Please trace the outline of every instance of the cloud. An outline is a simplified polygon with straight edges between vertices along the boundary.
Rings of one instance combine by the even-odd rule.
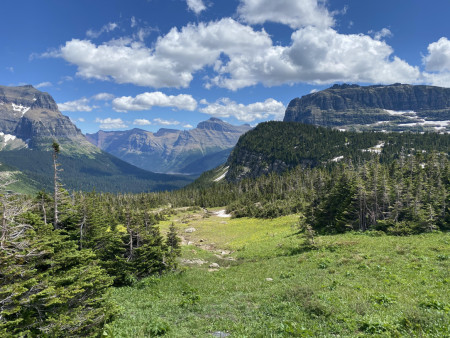
[[[438,71],[436,72],[450,71],[450,41],[446,37],[442,37],[436,42],[431,43],[428,47],[428,54],[423,57],[423,62],[427,71]]]
[[[175,96],[171,95],[169,96],[159,91],[157,92],[148,92],[140,94],[135,97],[126,96],[117,98],[112,101],[113,109],[120,112],[150,110],[153,106],[166,107],[173,107],[182,110],[187,110],[191,111],[195,110],[197,106],[197,101],[190,95],[182,94]]]
[[[159,118],[154,118],[156,119],[152,120],[158,124],[163,125],[179,125],[180,123],[179,121],[171,120],[173,121],[166,120]]]
[[[206,7],[203,2],[203,0],[186,0],[189,10],[193,11],[195,14],[199,14],[206,9]]]
[[[340,81],[347,82],[386,83],[402,82],[413,83],[419,81],[420,75],[419,69],[410,65],[397,57],[392,57],[393,49],[383,41],[376,40],[367,35],[357,34],[340,34],[331,28],[322,29],[310,26],[295,31],[291,36],[292,41],[290,46],[272,46],[264,50],[257,51],[251,56],[243,56],[234,58],[220,68],[217,76],[210,81],[215,85],[234,90],[259,83],[269,86],[302,82],[314,84],[327,84]]]
[[[251,55],[254,51],[269,48],[271,44],[271,39],[265,31],[258,32],[229,18],[215,22],[194,24],[190,24],[179,30],[175,28],[171,29],[168,34],[157,39],[154,47],[148,48],[141,42],[128,39],[113,40],[97,45],[88,40],[74,39],[65,43],[56,54],[49,52],[42,54],[48,57],[60,56],[70,63],[78,67],[77,75],[86,79],[113,80],[118,83],[131,83],[137,85],[157,88],[166,87],[188,87],[193,78],[193,74],[207,66],[221,67],[219,60],[222,53],[234,58],[243,55]]]
[[[139,126],[151,125],[151,122],[149,120],[145,119],[136,119],[133,121],[133,125],[141,125]]]
[[[63,76],[58,82],[59,86],[60,85],[65,82],[69,82],[74,80],[73,79],[71,76]]]
[[[34,87],[38,89],[41,88],[45,87],[49,87],[53,85],[52,84],[51,82],[42,82],[40,83],[35,85]]]
[[[59,103],[57,104],[60,111],[66,111],[75,112],[77,111],[82,112],[89,112],[96,108],[95,106],[90,106],[89,103],[89,99],[88,99],[84,97],[83,98],[76,100],[72,101],[68,101],[64,103]]]
[[[86,35],[90,38],[98,38],[101,34],[106,33],[113,31],[117,28],[119,27],[117,23],[109,23],[105,25],[98,31],[91,30],[91,29],[86,32]]]
[[[223,98],[213,103],[209,104],[203,100],[203,104],[207,104],[207,106],[199,110],[214,117],[228,117],[232,116],[241,121],[250,122],[255,120],[266,119],[271,116],[275,119],[278,120],[283,118],[285,111],[285,107],[282,103],[271,98],[268,99],[263,102],[258,102],[247,105],[237,103],[227,98]]]
[[[14,73],[14,67],[6,67],[4,68],[12,73]]]
[[[187,124],[182,127],[188,129],[194,128],[192,125],[188,124]]]
[[[386,37],[392,37],[393,35],[391,31],[388,28],[384,28],[379,31],[375,31],[371,30],[367,33],[373,35],[373,38],[376,40],[381,40]]]
[[[118,118],[115,119],[109,118],[104,119],[96,118],[95,122],[98,123],[100,123],[100,128],[103,129],[117,129],[126,128],[128,127],[122,119]]]
[[[130,23],[131,28],[135,28],[133,27],[137,26],[137,21],[135,17],[133,17],[135,16],[131,17],[131,25]]]
[[[386,83],[404,82],[409,83],[419,83],[425,80],[419,69],[393,55],[393,49],[381,37],[390,35],[387,29],[374,34],[376,38],[362,34],[341,34],[329,26],[331,21],[324,20],[332,15],[324,9],[322,2],[308,0],[304,2],[287,1],[288,7],[302,6],[319,15],[326,24],[320,25],[313,22],[303,21],[310,26],[302,27],[292,33],[290,43],[286,45],[274,45],[271,38],[264,29],[259,31],[229,18],[207,23],[190,24],[180,29],[174,27],[165,35],[158,38],[152,47],[148,47],[141,41],[129,38],[117,39],[97,45],[88,40],[74,39],[65,43],[55,55],[59,55],[70,63],[77,66],[77,75],[83,78],[126,83],[156,88],[170,87],[185,88],[189,86],[196,73],[202,70],[208,70],[208,75],[203,77],[206,88],[216,86],[234,90],[259,84],[269,87],[284,84],[304,83],[317,84],[328,84],[337,82]],[[140,98],[125,97],[116,99],[116,110],[146,110],[159,103],[153,103],[153,98],[148,102],[140,102]],[[248,1],[241,2],[241,7],[257,8],[266,1]],[[432,56],[439,54],[432,45],[427,63],[431,68],[436,67]],[[178,105],[168,105],[182,109]],[[282,23],[289,24],[286,18]]]
[[[109,101],[115,98],[116,97],[112,94],[108,93],[100,93],[93,96],[92,99],[99,101]]]
[[[332,15],[323,4],[323,1],[317,0],[279,0],[275,1],[271,0],[241,0],[238,9],[238,14],[241,20],[250,24],[262,24],[268,21],[280,23],[287,25],[294,29],[309,26],[314,26],[324,28],[334,26],[334,20]]]

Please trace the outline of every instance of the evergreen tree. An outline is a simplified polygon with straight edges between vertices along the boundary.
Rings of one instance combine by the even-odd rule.
[[[177,235],[177,231],[175,226],[173,222],[172,222],[169,228],[169,233],[168,231],[167,237],[166,244],[167,242],[168,252],[167,259],[166,263],[171,270],[175,269],[177,265],[176,262],[176,257],[178,257],[179,256],[181,252],[180,241],[179,237]]]

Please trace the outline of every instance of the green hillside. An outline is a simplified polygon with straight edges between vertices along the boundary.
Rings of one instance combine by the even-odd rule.
[[[450,134],[424,133],[391,133],[369,132],[344,132],[323,127],[293,122],[272,122],[260,123],[257,127],[242,136],[231,154],[226,164],[230,168],[226,177],[228,181],[235,181],[247,177],[255,177],[272,172],[281,173],[300,165],[304,167],[313,167],[327,165],[340,162],[340,161],[358,163],[371,159],[374,155],[379,154],[381,162],[389,162],[403,154],[418,153],[418,152],[429,153],[433,151],[444,152],[450,155]]]
[[[115,192],[143,192],[169,190],[179,188],[189,183],[191,179],[187,177],[152,173],[133,166],[113,156],[103,152],[89,155],[69,156],[62,154],[57,158],[63,170],[60,174],[61,179],[66,189],[71,190]],[[0,162],[5,163],[17,168],[29,178],[34,181],[39,189],[52,190],[53,178],[52,156],[50,152],[35,150],[22,149],[13,151],[0,151]]]

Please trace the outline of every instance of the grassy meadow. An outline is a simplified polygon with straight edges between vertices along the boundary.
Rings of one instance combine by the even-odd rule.
[[[409,336],[450,337],[450,233],[434,233],[404,237],[385,236],[374,232],[314,237],[315,246],[305,245],[305,239],[297,233],[298,214],[269,220],[243,218],[235,219],[219,217],[211,212],[183,210],[159,225],[164,233],[171,222],[175,223],[183,243],[179,269],[176,273],[144,279],[133,286],[113,289],[111,296],[121,309],[121,313],[114,322],[106,326],[104,335],[115,337],[149,337],[153,336],[182,337],[253,337],[382,336]],[[190,228],[195,228],[195,232],[186,232]]]

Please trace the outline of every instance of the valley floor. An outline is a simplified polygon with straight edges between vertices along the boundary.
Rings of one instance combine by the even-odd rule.
[[[435,233],[404,237],[387,236],[376,233],[351,233],[333,236],[319,236],[315,238],[316,247],[312,249],[303,245],[304,239],[295,232],[298,216],[293,215],[270,220],[219,217],[225,215],[199,209],[195,211],[181,211],[160,225],[164,233],[173,220],[184,242],[179,272],[145,279],[133,286],[114,289],[111,295],[122,311],[118,318],[106,327],[105,334],[116,337],[146,337],[164,334],[169,337],[257,337],[378,336],[416,336],[449,337],[450,331],[450,233]]]

